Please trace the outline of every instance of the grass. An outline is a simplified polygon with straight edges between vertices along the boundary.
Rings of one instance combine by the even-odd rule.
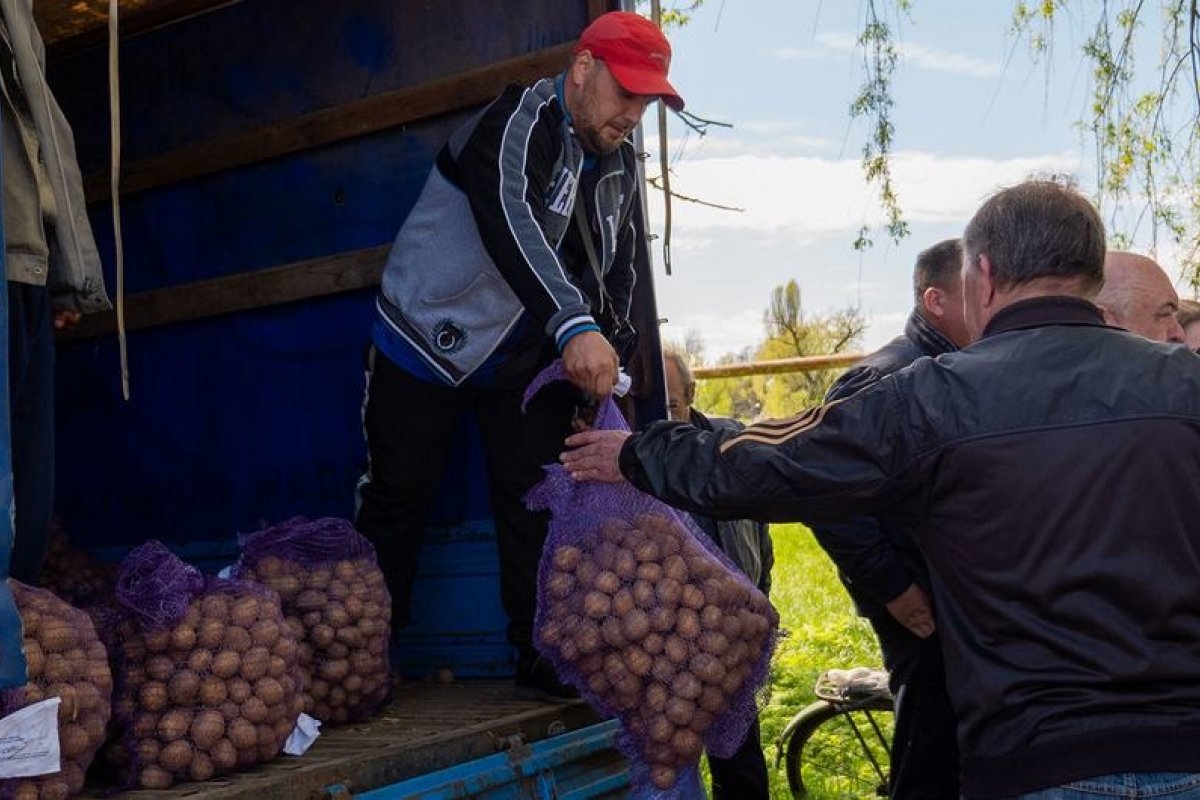
[[[771,529],[776,559],[772,575],[771,599],[781,617],[782,636],[775,655],[769,686],[768,702],[760,716],[763,742],[769,767],[772,800],[791,800],[783,768],[775,769],[776,739],[793,716],[814,700],[812,688],[818,674],[827,667],[880,666],[881,658],[873,632],[865,620],[858,618],[831,562],[804,526],[793,525],[773,525]],[[814,800],[832,800],[837,795],[814,795]]]

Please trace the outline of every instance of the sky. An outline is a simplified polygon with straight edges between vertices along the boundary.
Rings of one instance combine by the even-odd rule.
[[[704,342],[706,362],[762,340],[762,319],[772,288],[794,278],[800,285],[805,313],[821,314],[849,306],[858,307],[868,323],[863,348],[872,350],[899,334],[912,305],[911,273],[917,252],[943,239],[959,236],[972,213],[989,194],[1035,173],[1068,173],[1088,192],[1094,184],[1091,152],[1077,124],[1090,100],[1090,71],[1079,49],[1085,20],[1062,17],[1051,54],[1036,61],[1010,31],[1012,0],[916,0],[910,15],[890,18],[901,55],[893,80],[896,138],[892,178],[912,234],[897,245],[888,238],[875,191],[864,183],[859,159],[867,128],[850,120],[848,108],[862,81],[862,61],[855,44],[862,22],[864,0],[706,0],[687,25],[667,32],[674,48],[670,79],[694,115],[732,124],[698,136],[670,114],[667,149],[674,192],[745,210],[737,214],[674,200],[671,242],[672,276],[665,275],[660,240],[653,243],[656,291],[665,341],[681,342],[691,330]],[[659,173],[656,109],[652,106],[645,119],[648,176]],[[649,193],[652,231],[662,233],[663,205],[660,193]],[[860,253],[852,248],[859,227],[873,226],[874,247]]]

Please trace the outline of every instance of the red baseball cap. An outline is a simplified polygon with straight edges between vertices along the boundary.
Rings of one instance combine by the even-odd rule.
[[[671,57],[671,47],[659,28],[649,19],[633,12],[613,11],[604,14],[597,18],[582,32],[573,52],[588,51],[596,58],[602,60],[619,84],[627,91],[634,94],[660,97],[672,110],[681,111],[685,102],[666,79]]]

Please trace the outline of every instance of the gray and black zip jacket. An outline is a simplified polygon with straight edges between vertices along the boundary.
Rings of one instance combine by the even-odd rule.
[[[637,206],[637,164],[631,143],[627,142],[583,174],[584,154],[572,131],[554,80],[544,79],[528,88],[513,86],[451,136],[396,239],[384,269],[375,338],[385,355],[401,348],[416,354],[442,382],[458,386],[492,358],[527,314],[561,349],[574,334],[599,328],[594,311],[627,318],[633,283],[634,230],[632,212]],[[575,202],[584,202],[601,280],[589,262],[573,214]]]
[[[622,472],[637,486],[680,508],[721,517],[819,521],[887,510],[908,523],[928,561],[950,695],[958,721],[963,794],[967,799],[1010,797],[1092,776],[1121,772],[1200,772],[1200,358],[1182,346],[1159,344],[1105,325],[1096,307],[1078,298],[1045,297],[1014,304],[994,316],[978,343],[934,359],[923,358],[852,396],[790,419],[760,422],[739,433],[702,431],[679,423],[659,423],[628,439],[621,453]]]

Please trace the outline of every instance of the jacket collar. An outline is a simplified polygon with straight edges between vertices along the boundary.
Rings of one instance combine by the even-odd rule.
[[[906,323],[904,333],[907,338],[919,347],[924,354],[935,357],[944,353],[952,352],[958,349],[948,338],[935,328],[931,322],[917,310],[913,309]]]
[[[1054,295],[1021,300],[1001,310],[989,321],[980,338],[1021,329],[1051,325],[1105,325],[1102,313],[1094,304],[1079,297],[1060,295]]]

